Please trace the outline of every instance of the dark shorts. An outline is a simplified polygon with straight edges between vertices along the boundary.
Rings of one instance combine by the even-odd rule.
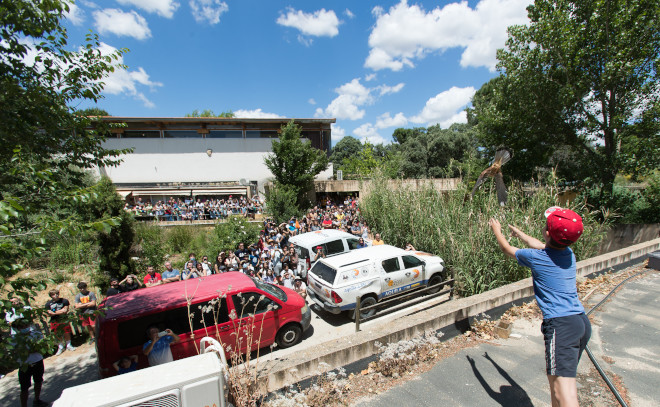
[[[548,375],[567,377],[576,377],[577,368],[581,355],[585,348],[591,336],[591,325],[587,316],[583,313],[581,314],[547,319],[543,321],[541,329],[544,336],[546,365],[546,371]]]
[[[31,385],[33,380],[35,384],[41,383],[43,382],[44,366],[43,359],[35,363],[28,365],[26,372],[19,368],[18,376],[21,390],[21,392],[27,392]]]

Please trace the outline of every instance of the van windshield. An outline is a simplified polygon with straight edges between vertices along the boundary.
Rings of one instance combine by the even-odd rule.
[[[297,254],[299,258],[304,259],[306,259],[310,258],[308,249],[305,248],[294,244],[294,247]]]
[[[311,271],[313,274],[332,285],[334,282],[336,275],[336,270],[333,268],[318,260],[312,268]]]
[[[283,302],[287,302],[287,296],[285,292],[277,286],[266,283],[263,282],[251,277],[255,284],[257,288],[270,294],[274,296]]]

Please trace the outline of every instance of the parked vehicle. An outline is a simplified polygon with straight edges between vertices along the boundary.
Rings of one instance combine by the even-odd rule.
[[[350,318],[354,319],[357,296],[361,296],[361,306],[365,307],[376,304],[380,300],[423,286],[439,284],[447,279],[443,261],[440,257],[417,251],[408,251],[388,245],[379,245],[320,260],[312,267],[308,274],[308,296],[322,309],[335,314],[348,310]],[[371,316],[376,310],[372,309],[360,314],[363,317]],[[434,293],[441,289],[430,290]]]
[[[358,248],[359,237],[346,232],[333,229],[326,229],[317,231],[304,233],[290,238],[289,242],[293,244],[299,258],[298,269],[297,273],[300,277],[305,278],[309,269],[311,268],[318,251],[316,247],[321,246],[326,258],[342,254]],[[366,244],[370,244],[369,240],[365,240]]]
[[[104,379],[65,389],[52,406],[59,407],[163,406],[174,407],[199,406],[212,406],[223,407],[227,405],[224,388],[226,384],[224,372],[226,368],[215,353],[205,353],[196,356]]]
[[[113,363],[123,356],[139,355],[139,367],[146,367],[148,363],[142,352],[142,347],[147,341],[146,330],[155,325],[159,330],[170,329],[180,337],[180,342],[171,346],[172,355],[175,360],[197,355],[200,339],[205,336],[219,338],[229,358],[229,351],[240,348],[241,353],[248,351],[246,324],[251,324],[254,339],[250,345],[251,350],[269,346],[275,342],[283,349],[299,343],[303,333],[311,324],[311,313],[304,299],[293,290],[261,282],[239,272],[229,272],[220,274],[166,284],[115,295],[107,298],[101,305],[107,309],[105,316],[98,318],[96,325],[96,346],[101,377],[114,375]],[[190,306],[185,298],[191,298]]]

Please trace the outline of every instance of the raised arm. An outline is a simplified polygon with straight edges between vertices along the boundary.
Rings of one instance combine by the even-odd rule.
[[[511,225],[508,225],[512,233],[512,236],[516,237],[523,241],[528,247],[535,249],[544,249],[546,244],[539,240],[526,234],[521,231],[516,227]]]
[[[502,233],[500,223],[495,218],[491,218],[488,223],[492,230],[500,247],[504,254],[512,258],[515,258],[515,252],[519,249],[510,245]]]

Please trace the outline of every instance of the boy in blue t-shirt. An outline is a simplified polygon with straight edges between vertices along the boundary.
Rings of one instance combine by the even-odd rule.
[[[531,268],[535,297],[543,315],[542,331],[545,344],[546,368],[551,393],[552,405],[571,406],[578,406],[576,381],[577,365],[591,335],[591,326],[578,297],[576,283],[576,261],[575,256],[569,246],[579,239],[584,229],[581,217],[571,210],[553,207],[545,211],[546,224],[543,230],[544,242],[527,235],[514,226],[509,225],[512,235],[522,240],[530,249],[519,249],[510,245],[502,233],[500,222],[493,218],[488,221],[502,251],[508,256],[516,259],[520,265]]]
[[[138,366],[138,355],[132,355],[123,357],[119,360],[112,364],[114,368],[118,374],[123,374],[131,372],[136,371]]]

